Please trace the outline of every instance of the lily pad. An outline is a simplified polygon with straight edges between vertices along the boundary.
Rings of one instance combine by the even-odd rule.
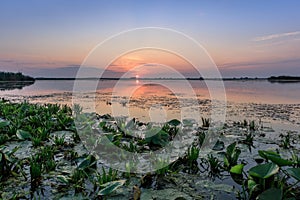
[[[279,166],[289,166],[293,165],[293,162],[292,161],[281,158],[281,156],[275,152],[271,151],[265,151],[259,150],[261,151],[258,151],[260,156],[266,159],[266,160],[270,160],[271,161]]]
[[[92,155],[90,155],[88,156],[82,160],[78,166],[79,169],[86,169],[90,167],[92,167],[92,168],[96,166],[96,158]]]
[[[100,186],[104,188],[102,189],[98,192],[99,197],[100,196],[103,196],[108,195],[115,191],[117,189],[125,184],[126,180],[120,180],[116,181],[113,181],[106,183]]]
[[[286,170],[288,173],[290,175],[298,181],[300,181],[300,168],[290,168]]]
[[[180,121],[176,119],[173,119],[169,121],[168,124],[172,126],[176,126],[175,127],[181,124],[181,122]]]
[[[155,145],[161,146],[161,147],[166,145],[168,143],[169,139],[169,134],[162,130],[155,128],[156,129],[152,129],[145,134],[148,135],[153,135],[150,137],[148,137],[144,140],[148,143]]]
[[[281,200],[283,195],[283,191],[281,189],[275,188],[271,188],[265,191],[261,194],[258,196],[258,200],[271,200],[269,199],[276,200]]]
[[[7,126],[10,124],[10,121],[4,120],[0,120],[0,128]]]
[[[267,164],[263,164],[252,167],[249,171],[249,175],[253,177],[255,177],[265,179],[270,177],[277,173],[279,170],[279,166],[273,163],[265,163]]]
[[[19,129],[18,131],[17,129],[16,135],[18,139],[23,140],[27,140],[31,139],[32,136],[31,135],[29,132]]]

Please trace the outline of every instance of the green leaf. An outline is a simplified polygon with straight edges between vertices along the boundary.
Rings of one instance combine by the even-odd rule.
[[[300,168],[290,168],[286,170],[289,175],[290,175],[298,181],[300,181]]]
[[[175,127],[181,124],[181,122],[180,121],[176,119],[173,119],[171,120],[167,123],[171,126],[175,126]]]
[[[0,128],[2,128],[9,125],[10,123],[10,121],[2,120],[0,120]]]
[[[234,166],[230,169],[230,173],[238,174],[242,174],[244,166],[244,164],[239,164]]]
[[[263,164],[252,167],[249,171],[249,175],[253,177],[255,177],[265,179],[270,177],[277,173],[279,170],[279,166],[273,163],[265,163],[267,164]]]
[[[267,160],[268,160],[268,156],[272,156],[271,155],[275,157],[279,157],[281,156],[277,153],[273,151],[271,151],[259,150],[258,152],[261,157]]]
[[[256,186],[257,184],[254,180],[250,179],[249,179],[247,183],[247,185],[249,189],[249,190],[253,190]]]
[[[232,155],[234,151],[236,147],[236,145],[238,143],[235,142],[231,144],[227,147],[226,152],[226,153],[230,155],[231,153]]]
[[[16,135],[18,139],[23,140],[31,139],[32,136],[31,135],[29,132],[19,129],[18,131],[17,129]]]
[[[164,131],[157,128],[153,128],[155,129],[152,129],[145,134],[148,135],[153,135],[150,137],[148,137],[144,140],[148,143],[151,143],[155,145],[161,146],[165,146],[168,143],[169,139],[169,134]]]
[[[102,189],[98,192],[98,195],[103,196],[111,194],[113,192],[120,187],[125,184],[126,180],[120,180],[116,181],[113,181],[106,183],[100,186],[104,188]]]
[[[78,169],[85,169],[91,167],[93,167],[96,163],[96,158],[92,155],[90,155],[85,158],[84,159],[78,166]]]
[[[258,197],[259,200],[281,200],[283,196],[283,191],[281,189],[275,188],[271,188],[265,191],[261,194]]]
[[[260,156],[266,159],[266,160],[270,160],[271,161],[279,166],[289,166],[293,165],[293,162],[292,161],[281,158],[282,157],[278,154],[272,151],[265,151],[259,150],[261,151],[258,151]]]
[[[249,191],[249,197],[251,197],[254,191],[256,191],[259,185],[253,180],[251,179],[249,179],[247,183],[247,184]]]
[[[57,179],[63,183],[68,184],[69,184],[69,181],[66,176],[60,175],[59,176],[58,174]]]

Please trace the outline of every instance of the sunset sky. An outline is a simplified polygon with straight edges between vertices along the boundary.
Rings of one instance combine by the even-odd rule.
[[[276,0],[268,1],[256,0],[248,1],[236,0],[182,1],[166,0],[162,1],[92,0],[88,1],[80,0],[69,1],[55,0],[1,0],[0,5],[0,71],[19,71],[33,76],[72,77],[91,50],[101,42],[111,36],[130,29],[145,27],[159,27],[173,29],[188,35],[203,45],[218,67],[224,77],[237,77],[241,76],[258,77],[266,77],[272,75],[300,75],[300,0]],[[115,60],[109,68],[110,73],[122,73],[141,63],[162,63],[170,66],[189,77],[193,72],[189,63],[167,52],[151,51],[140,51],[131,53]],[[149,75],[153,70],[149,67],[140,74]]]

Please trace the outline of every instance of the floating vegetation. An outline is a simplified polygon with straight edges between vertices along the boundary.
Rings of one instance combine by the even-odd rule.
[[[221,199],[224,195],[231,198],[243,199],[280,199],[285,198],[296,199],[299,195],[300,179],[299,136],[294,132],[287,132],[277,137],[278,141],[274,142],[274,138],[268,139],[270,132],[264,132],[258,122],[253,120],[227,123],[216,131],[213,148],[207,152],[202,152],[202,145],[210,132],[209,127],[213,128],[214,124],[208,119],[203,118],[200,127],[196,122],[187,120],[180,121],[175,119],[163,124],[145,123],[136,119],[114,118],[109,115],[100,116],[94,113],[82,113],[82,109],[77,104],[72,111],[69,107],[55,104],[31,104],[27,102],[17,103],[1,100],[0,108],[0,199],[58,199],[65,198],[74,199],[78,198],[97,199],[148,199],[154,197],[158,199],[169,199],[173,194],[175,199]],[[105,159],[88,151],[84,145],[94,145],[96,150],[109,153],[113,145],[125,151],[134,154],[151,153],[164,148],[173,143],[179,146],[173,145],[183,153],[175,159],[166,157],[153,158],[155,170],[139,174],[135,173],[137,169],[144,161],[140,160],[128,160],[125,164],[125,171],[119,171],[104,164]],[[89,134],[90,138],[84,138],[84,134],[80,136],[75,127],[74,116],[83,124],[76,124],[85,133]],[[110,158],[119,158],[123,156],[113,153],[106,155]],[[109,144],[102,144],[100,140],[105,139],[109,140]],[[185,149],[181,146],[186,140],[191,142],[187,144]],[[178,142],[177,136],[181,137]]]

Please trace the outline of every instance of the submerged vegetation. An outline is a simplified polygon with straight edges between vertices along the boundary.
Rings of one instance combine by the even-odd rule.
[[[256,149],[260,142],[266,141],[265,136],[260,129],[259,122],[246,120],[225,125],[217,131],[217,139],[213,148],[208,152],[203,153],[202,146],[213,125],[210,119],[203,118],[201,127],[194,122],[185,120],[181,121],[174,119],[164,124],[144,123],[134,119],[129,120],[120,118],[116,119],[108,115],[100,116],[96,114],[82,113],[82,109],[76,105],[73,110],[67,106],[52,104],[39,105],[26,102],[20,103],[14,103],[4,100],[0,100],[0,199],[58,199],[62,198],[113,199],[170,199],[221,199],[223,195],[228,195],[232,198],[243,199],[296,199],[299,194],[300,180],[299,136],[290,131],[277,137],[278,143],[273,144],[272,149]],[[93,145],[102,152],[109,152],[112,145],[134,154],[157,151],[176,141],[178,135],[191,137],[192,141],[186,149],[184,154],[171,161],[166,158],[157,158],[155,170],[142,174],[135,174],[139,161],[128,161],[123,172],[104,166],[102,158],[88,151],[83,144],[75,126],[74,117],[78,118],[87,125],[78,124],[84,133],[92,133],[89,138],[85,140],[85,145]],[[100,144],[97,135],[105,136],[111,143],[106,145]],[[122,156],[111,153],[107,157],[115,157]],[[165,196],[160,196],[162,190]]]

